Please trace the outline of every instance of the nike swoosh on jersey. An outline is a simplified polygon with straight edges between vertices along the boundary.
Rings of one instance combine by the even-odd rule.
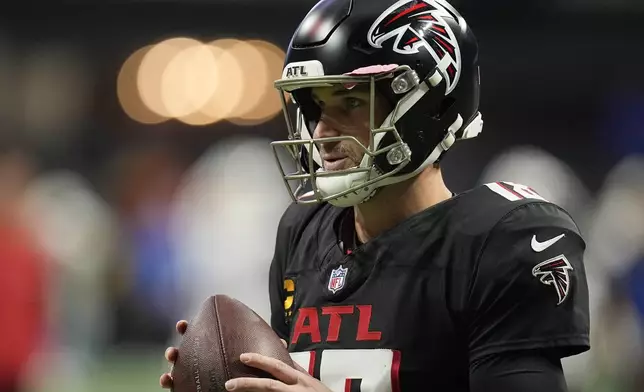
[[[539,242],[536,237],[536,235],[535,234],[532,238],[531,245],[532,249],[536,252],[541,252],[545,250],[554,244],[562,238],[565,237],[565,234],[562,234],[549,240],[543,242]]]

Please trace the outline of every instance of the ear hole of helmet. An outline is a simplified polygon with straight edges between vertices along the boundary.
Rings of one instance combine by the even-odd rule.
[[[396,128],[399,133],[412,152],[411,162],[398,173],[404,175],[418,168],[426,159],[436,146],[444,137],[447,129],[456,115],[454,111],[457,107],[455,98],[444,96],[443,90],[440,85],[431,89],[395,123]],[[379,170],[387,172],[394,168],[384,156],[378,156],[375,163]],[[386,134],[378,147],[383,148],[395,142],[394,135]]]

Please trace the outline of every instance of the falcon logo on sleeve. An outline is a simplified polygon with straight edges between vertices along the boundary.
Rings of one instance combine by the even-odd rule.
[[[570,280],[569,271],[573,270],[572,266],[565,256],[563,254],[540,263],[533,268],[532,273],[533,276],[539,278],[540,282],[546,285],[552,286],[555,288],[558,299],[557,305],[563,303],[568,296],[570,289]]]

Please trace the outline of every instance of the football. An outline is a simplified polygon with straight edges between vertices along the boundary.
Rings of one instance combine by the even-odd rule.
[[[294,366],[290,356],[280,339],[266,322],[251,309],[241,302],[225,295],[215,295],[206,300],[195,317],[191,320],[178,348],[178,356],[172,370],[173,392],[222,392],[226,391],[224,385],[227,380],[239,377],[271,377],[270,375],[257,369],[246,366],[239,359],[240,354],[247,352],[257,353],[278,359],[289,365]]]

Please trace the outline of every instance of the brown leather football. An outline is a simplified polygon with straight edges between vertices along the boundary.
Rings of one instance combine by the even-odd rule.
[[[178,357],[172,371],[174,392],[225,392],[224,383],[230,379],[240,377],[271,377],[267,373],[244,365],[239,358],[240,354],[247,352],[257,353],[278,359],[293,367],[291,357],[279,338],[267,323],[251,309],[239,301],[224,295],[216,295],[207,299],[194,319],[192,319],[178,349]]]

